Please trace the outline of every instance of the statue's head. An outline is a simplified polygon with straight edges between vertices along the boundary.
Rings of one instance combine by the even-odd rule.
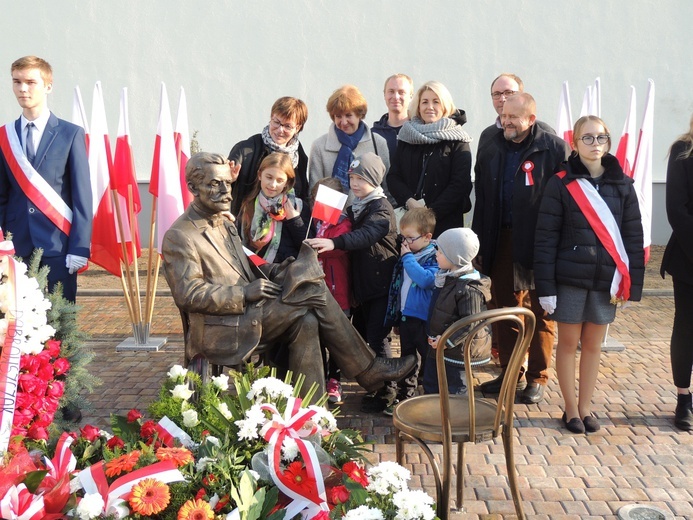
[[[224,211],[230,211],[231,197],[231,185],[234,180],[229,161],[223,156],[219,154],[206,152],[198,152],[191,157],[186,166],[186,180],[188,188],[193,195],[198,206],[210,213],[216,213]]]

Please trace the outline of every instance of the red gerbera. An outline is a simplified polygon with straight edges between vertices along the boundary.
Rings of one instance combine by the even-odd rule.
[[[284,472],[284,476],[288,478],[292,482],[300,489],[304,492],[309,493],[314,493],[316,488],[316,482],[314,478],[309,477],[306,469],[302,462],[296,461],[289,464]]]
[[[351,479],[365,487],[368,485],[369,481],[365,470],[359,465],[355,462],[351,461],[344,464],[342,471]]]

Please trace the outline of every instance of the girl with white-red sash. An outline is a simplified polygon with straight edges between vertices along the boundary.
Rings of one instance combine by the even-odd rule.
[[[564,163],[565,169],[549,180],[543,194],[536,231],[534,270],[536,290],[543,308],[558,324],[558,343],[556,357],[556,370],[566,409],[562,419],[567,429],[574,433],[595,432],[601,427],[592,412],[592,398],[600,366],[601,345],[609,324],[615,319],[617,302],[640,301],[644,276],[643,231],[637,197],[632,180],[625,175],[617,159],[610,154],[611,138],[606,124],[597,116],[583,116],[575,123],[573,135],[573,155]],[[579,369],[579,398],[576,394],[575,376],[576,354],[579,343],[581,351]]]

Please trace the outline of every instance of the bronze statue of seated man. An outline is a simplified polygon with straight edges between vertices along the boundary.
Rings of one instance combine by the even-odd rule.
[[[392,359],[377,357],[351,324],[327,289],[314,250],[304,245],[297,261],[289,258],[280,264],[266,264],[258,268],[248,260],[230,215],[231,186],[239,172],[222,155],[202,152],[192,156],[186,166],[186,182],[195,199],[165,234],[162,249],[165,274],[176,305],[190,317],[185,355],[190,359],[201,354],[212,363],[220,365],[237,365],[248,359],[259,345],[281,343],[288,346],[288,369],[305,375],[304,392],[315,382],[324,393],[325,383],[320,344],[325,345],[345,376],[353,378],[368,392],[381,388],[385,381],[402,379],[415,365],[414,356]]]

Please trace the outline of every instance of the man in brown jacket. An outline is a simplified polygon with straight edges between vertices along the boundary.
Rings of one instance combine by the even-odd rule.
[[[250,357],[259,345],[271,345],[280,341],[288,346],[289,356],[288,369],[306,376],[305,392],[313,382],[324,392],[324,374],[320,343],[325,345],[345,376],[354,378],[367,391],[377,390],[385,381],[401,379],[410,371],[415,362],[413,357],[390,359],[377,357],[353,327],[325,286],[315,254],[308,246],[304,247],[295,264],[291,258],[281,264],[266,264],[258,268],[251,264],[243,250],[236,227],[228,216],[231,200],[231,185],[237,174],[222,155],[202,152],[194,155],[186,166],[186,180],[195,200],[165,234],[162,251],[166,277],[177,306],[189,315],[189,327],[185,354],[190,359],[203,354],[212,364],[235,365]]]

